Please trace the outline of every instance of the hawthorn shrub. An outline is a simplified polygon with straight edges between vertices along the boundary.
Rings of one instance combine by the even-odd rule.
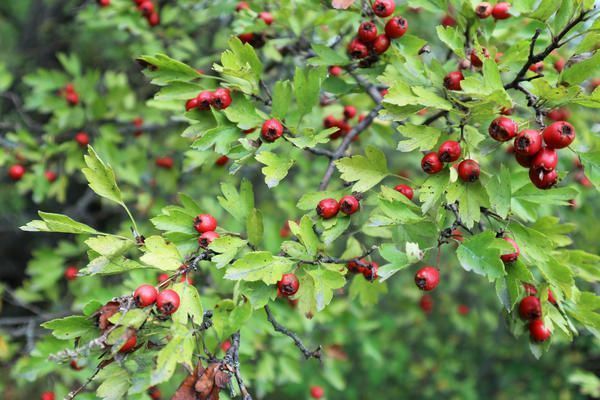
[[[593,0],[529,0],[485,3],[465,0],[192,1],[112,0],[47,2],[28,0],[0,4],[0,62],[0,163],[4,172],[0,193],[4,260],[3,315],[0,319],[0,357],[5,373],[0,382],[5,398],[197,399],[532,398],[600,398],[598,371],[600,320],[598,234],[600,147],[596,109],[600,108],[600,26]]]

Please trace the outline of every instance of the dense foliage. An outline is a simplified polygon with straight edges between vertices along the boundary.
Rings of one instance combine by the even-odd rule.
[[[600,331],[598,190],[600,186],[600,18],[592,0],[526,0],[485,3],[473,0],[286,0],[278,1],[24,0],[0,3],[0,204],[1,244],[4,258],[0,331],[1,388],[6,398],[152,399],[248,399],[549,398],[600,398]]]

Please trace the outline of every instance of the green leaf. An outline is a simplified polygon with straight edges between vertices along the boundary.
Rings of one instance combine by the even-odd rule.
[[[263,219],[261,211],[257,209],[252,209],[248,217],[246,225],[248,240],[251,244],[255,246],[259,246],[263,239],[264,227],[263,223]]]
[[[379,279],[382,282],[388,279],[397,272],[410,266],[412,263],[408,256],[394,245],[389,243],[381,244],[379,251],[380,255],[389,263],[380,267],[378,271]]]
[[[180,295],[180,307],[172,316],[173,321],[180,323],[183,325],[187,324],[188,318],[192,319],[193,322],[198,325],[203,321],[203,309],[199,293],[195,287],[186,282],[181,282],[173,285],[172,289]]]
[[[426,213],[434,207],[438,202],[450,183],[450,178],[448,170],[446,169],[439,173],[428,177],[422,185],[419,194],[419,199],[422,203],[421,208],[423,213]]]
[[[491,282],[505,275],[506,274],[504,265],[500,258],[501,252],[498,242],[502,240],[496,239],[495,235],[492,231],[487,231],[470,237],[462,242],[457,251],[457,256],[460,263],[465,270],[472,271],[481,275],[487,276],[488,280]]]
[[[103,400],[117,400],[125,398],[128,391],[131,385],[131,377],[126,369],[121,367],[118,363],[108,365],[99,372],[95,379],[102,382],[96,390],[96,395]]]
[[[494,174],[484,185],[489,197],[491,208],[503,218],[506,218],[510,209],[511,199],[511,179],[510,170],[504,165],[502,165],[498,174]]]
[[[247,241],[234,236],[224,236],[216,239],[209,244],[209,249],[218,254],[212,257],[211,261],[216,264],[217,268],[221,268],[230,263],[241,249],[247,244]]]
[[[341,179],[350,182],[354,182],[353,191],[360,192],[364,192],[376,185],[388,175],[387,162],[385,155],[382,151],[373,146],[368,146],[365,151],[366,157],[361,155],[346,157],[336,161],[336,165],[341,174]]]
[[[87,317],[81,316],[68,316],[68,317],[51,320],[41,324],[42,327],[51,330],[54,337],[65,340],[72,340],[76,338],[90,333],[96,331],[96,328],[92,320]]]
[[[260,93],[259,82],[263,70],[263,66],[254,49],[250,44],[244,44],[235,36],[227,42],[230,48],[221,54],[221,65],[215,64],[213,66],[214,70],[220,73],[223,78],[227,81],[232,88],[236,88],[247,94],[253,94],[257,95]]]
[[[350,300],[358,298],[361,305],[366,306],[377,304],[379,297],[387,292],[387,288],[384,283],[377,280],[370,282],[360,275],[355,275],[349,289],[349,296]]]
[[[331,301],[333,297],[333,290],[343,287],[346,281],[343,275],[338,272],[327,269],[317,269],[315,270],[309,270],[308,273],[314,280],[314,292],[316,308],[317,312],[323,310]]]
[[[268,284],[274,284],[280,280],[282,275],[290,271],[293,266],[293,262],[283,257],[274,256],[270,253],[265,251],[251,252],[246,254],[232,265],[228,267],[224,278],[232,280],[257,281],[262,281]]]
[[[237,220],[243,223],[254,207],[254,196],[251,182],[246,179],[243,179],[240,188],[239,193],[233,185],[226,183],[221,183],[221,190],[223,194],[223,197],[219,196],[218,199],[220,205]]]
[[[188,370],[193,370],[192,358],[195,346],[195,340],[193,335],[187,331],[185,325],[174,324],[172,331],[173,335],[164,347],[159,352],[156,361],[156,366],[152,372],[151,379],[151,384],[154,385],[167,381],[171,378],[175,371],[177,364],[182,364],[186,366]]]
[[[166,271],[173,271],[178,269],[182,263],[182,258],[176,246],[172,243],[168,243],[160,236],[151,236],[145,240],[145,254],[140,259],[144,264]]]
[[[286,80],[287,81],[277,81],[273,88],[272,102],[272,106],[271,115],[276,118],[283,120],[287,114],[291,103],[292,95],[292,86],[290,82]]]
[[[535,11],[525,15],[531,18],[539,20],[543,22],[550,18],[560,7],[562,3],[562,0],[542,0],[540,4],[536,7]]]
[[[255,310],[263,307],[276,298],[277,294],[277,288],[273,285],[267,285],[261,281],[251,282],[241,281],[240,291],[250,302],[252,306]]]
[[[310,218],[306,214],[301,218],[300,225],[293,221],[289,221],[289,226],[291,231],[300,241],[304,246],[308,255],[311,256],[315,256],[321,245],[318,237],[314,230],[313,224]]]
[[[164,54],[158,54],[154,56],[149,56],[147,55],[139,57],[138,60],[151,66],[144,71],[145,75],[152,79],[151,83],[157,85],[163,86],[173,81],[189,81],[201,76],[201,74],[195,69],[179,61],[173,59]]]
[[[595,152],[583,153],[578,153],[582,164],[584,168],[585,174],[591,181],[598,190],[600,190],[600,151],[593,151]]]
[[[88,146],[88,154],[83,157],[88,168],[83,168],[82,171],[86,178],[91,189],[99,195],[120,204],[123,204],[122,196],[117,184],[114,172],[112,168],[104,163],[98,156],[94,149],[90,146]]]
[[[282,179],[287,175],[289,170],[294,165],[294,160],[286,157],[279,156],[274,153],[267,151],[262,151],[256,155],[255,159],[266,166],[261,169],[265,177],[265,182],[269,188],[277,186]]]
[[[349,227],[351,223],[351,217],[342,217],[331,220],[336,223],[327,227],[321,234],[321,238],[325,246],[329,246],[346,231]]]
[[[466,58],[464,50],[465,46],[464,40],[465,36],[463,31],[456,27],[449,26],[445,27],[438,25],[436,28],[437,34],[440,40],[444,43],[456,54],[461,58]]]
[[[564,70],[562,74],[562,82],[565,82],[571,85],[577,85],[589,78],[598,75],[600,72],[600,51],[597,51],[593,56],[580,62],[574,63]]]
[[[241,129],[250,129],[259,126],[263,123],[263,118],[258,114],[254,104],[243,95],[235,92],[232,95],[232,102],[230,106],[226,108],[223,112],[227,117],[228,120],[236,124]]]
[[[36,232],[56,232],[63,233],[86,234],[98,234],[99,232],[85,224],[76,221],[65,215],[50,213],[39,211],[38,213],[42,220],[35,220],[20,228],[25,231]]]
[[[409,152],[417,149],[421,151],[429,151],[437,144],[442,132],[438,129],[426,126],[422,126],[407,124],[406,125],[400,126],[396,129],[407,139],[399,141],[397,149],[403,152]]]
[[[475,223],[479,221],[481,216],[480,207],[489,207],[489,201],[486,192],[479,181],[467,183],[461,181],[457,181],[449,186],[446,196],[448,204],[450,204],[458,201],[459,205],[458,206],[459,215],[463,223],[469,228],[473,227]]]
[[[557,259],[552,257],[547,260],[537,262],[537,267],[546,280],[552,285],[561,288],[566,295],[570,297],[573,291],[574,285],[573,273],[569,267],[562,263]]]
[[[109,318],[109,320],[112,324],[139,329],[148,317],[148,312],[141,309],[132,309],[128,311],[124,315],[120,312],[118,312]]]
[[[295,71],[293,86],[294,84],[294,91],[298,112],[302,115],[309,113],[319,102],[321,83],[325,76],[326,69],[322,67],[318,68],[308,68],[302,69],[297,67]]]
[[[330,66],[334,65],[341,66],[348,64],[348,60],[346,57],[339,54],[336,51],[329,47],[324,45],[313,43],[311,46],[316,56],[309,59],[308,62],[313,65],[321,65]]]

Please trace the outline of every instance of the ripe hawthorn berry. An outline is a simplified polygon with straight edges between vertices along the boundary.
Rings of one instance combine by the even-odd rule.
[[[17,181],[21,180],[24,175],[26,171],[25,167],[24,166],[19,164],[16,164],[11,166],[8,170],[8,174],[9,178],[13,181]]]
[[[338,77],[342,74],[343,70],[341,67],[337,66],[330,66],[329,69],[329,74],[333,76]]]
[[[554,121],[564,121],[570,118],[570,112],[568,109],[564,108],[557,108],[548,112],[547,115],[548,118]]]
[[[335,217],[338,212],[340,207],[339,202],[332,198],[327,198],[320,201],[316,207],[316,211],[319,216],[325,219],[329,219]]]
[[[399,184],[394,187],[394,191],[395,190],[399,192],[405,196],[410,200],[412,200],[414,195],[414,191],[413,190],[410,186],[403,184]]]
[[[575,137],[575,128],[569,123],[565,121],[559,121],[553,123],[544,129],[543,134],[543,138],[546,145],[550,148],[560,149],[568,146],[574,141]]]
[[[531,168],[537,170],[542,170],[546,172],[551,171],[555,169],[558,163],[558,156],[557,152],[553,149],[549,148],[544,148],[537,152],[532,161]]]
[[[382,18],[385,18],[389,16],[394,12],[395,8],[395,0],[375,0],[372,5],[373,12],[378,16]]]
[[[77,93],[73,92],[67,92],[65,96],[65,98],[69,106],[76,106],[79,102],[79,97]]]
[[[461,315],[466,315],[469,313],[470,309],[467,305],[463,304],[460,304],[457,308],[458,313]]]
[[[530,338],[535,342],[543,342],[550,338],[552,332],[545,326],[544,322],[540,319],[536,319],[529,323],[528,327],[530,334]]]
[[[455,71],[448,73],[444,78],[443,83],[445,88],[449,90],[462,90],[461,86],[461,82],[464,78],[463,74],[459,71]]]
[[[458,175],[461,180],[465,182],[475,182],[479,177],[480,173],[480,169],[479,164],[474,160],[468,159],[460,162],[458,166]]]
[[[379,264],[375,262],[371,261],[372,262],[369,262],[367,267],[363,268],[362,273],[365,279],[369,281],[373,281],[377,279],[378,277],[378,272]]]
[[[536,63],[535,63],[530,66],[529,69],[532,72],[540,74],[544,69],[544,65],[543,61],[541,61]]]
[[[139,11],[144,15],[147,16],[154,12],[154,5],[151,0],[147,0],[143,2],[138,6]]]
[[[227,352],[231,347],[231,342],[230,340],[226,340],[222,343],[221,343],[220,347],[223,352]]]
[[[547,296],[548,302],[549,302],[554,305],[558,304],[557,303],[556,298],[555,298],[553,293],[549,288],[548,290],[548,298]]]
[[[554,67],[557,72],[562,72],[566,64],[566,63],[565,59],[561,57],[562,58],[557,59],[553,64]]]
[[[153,400],[160,400],[161,398],[161,394],[160,389],[155,386],[151,386],[147,391],[148,396]]]
[[[160,168],[166,169],[170,169],[174,166],[174,162],[172,158],[168,156],[163,156],[165,157],[160,157],[156,158],[155,163],[156,166]]]
[[[145,284],[138,287],[134,292],[133,297],[135,302],[137,306],[142,308],[147,307],[155,303],[158,295],[158,290],[153,285]]]
[[[255,36],[254,33],[250,32],[246,32],[248,33],[243,33],[238,35],[238,37],[242,43],[248,43],[252,45],[253,41],[255,40]]]
[[[349,272],[354,273],[360,273],[362,274],[367,267],[368,269],[370,262],[363,258],[359,260],[355,259],[349,261],[346,265],[347,268]]]
[[[493,7],[492,11],[492,15],[494,19],[498,20],[502,20],[507,19],[511,16],[509,12],[511,5],[510,3],[504,2],[499,2]]]
[[[132,332],[126,341],[118,351],[120,353],[127,353],[132,351],[135,347],[137,343],[137,336],[135,332]]]
[[[54,392],[47,391],[42,393],[40,399],[43,400],[55,400],[55,396]]]
[[[534,296],[526,296],[520,301],[518,311],[521,318],[525,320],[532,320],[540,318],[542,314],[541,304],[538,298]]]
[[[75,141],[79,144],[80,147],[87,147],[90,141],[89,136],[86,132],[81,131],[81,132],[76,133],[75,138],[74,136]]]
[[[194,227],[198,233],[202,233],[210,231],[214,231],[217,227],[217,220],[210,214],[200,214],[194,218]]]
[[[438,269],[431,266],[425,266],[417,271],[415,275],[415,282],[418,288],[424,291],[430,291],[434,289],[439,283],[439,273]]]
[[[165,273],[161,273],[163,274],[159,274],[157,278],[157,281],[160,283],[167,281],[169,279],[169,275]]]
[[[482,2],[475,7],[475,12],[477,16],[481,19],[484,19],[488,17],[492,14],[492,7],[490,3],[486,2]]]
[[[156,306],[158,311],[162,314],[166,315],[170,315],[177,311],[179,307],[180,303],[180,298],[177,292],[170,289],[160,292],[156,300]]]
[[[529,129],[521,131],[515,138],[514,141],[514,149],[515,153],[525,156],[532,156],[536,154],[541,150],[542,144],[542,137],[539,131]]]
[[[261,136],[265,141],[269,142],[273,142],[279,138],[283,135],[283,127],[280,121],[276,119],[271,119],[264,122],[261,129]]]
[[[451,162],[455,161],[460,157],[461,153],[461,148],[459,142],[448,140],[450,141],[443,142],[438,151],[438,155],[439,159],[443,162]]]
[[[186,101],[185,108],[187,112],[188,112],[193,109],[198,107],[199,103],[198,102],[198,98],[196,97]]]
[[[323,125],[325,128],[329,128],[333,127],[337,125],[338,121],[334,116],[330,115],[327,115],[323,120]]]
[[[322,387],[318,386],[311,386],[310,389],[310,394],[313,399],[321,399],[324,395],[324,390]]]
[[[424,172],[428,174],[435,174],[439,172],[443,169],[443,164],[436,152],[430,152],[423,157],[421,161],[421,166]]]
[[[388,49],[389,48],[391,43],[389,38],[384,34],[377,36],[372,45],[375,52],[375,53],[379,55],[385,53]]]
[[[156,12],[152,12],[151,14],[147,16],[147,20],[150,26],[152,27],[157,26],[160,22],[160,17],[158,13]]]
[[[434,303],[432,297],[428,294],[424,294],[421,298],[419,302],[419,306],[424,313],[428,314],[432,312]]]
[[[378,34],[377,27],[374,22],[370,21],[366,21],[361,23],[358,29],[357,36],[360,41],[364,43],[369,43],[374,41]]]
[[[508,118],[504,117],[497,117],[490,125],[488,131],[490,136],[495,140],[501,142],[505,142],[513,138],[517,135],[518,130],[518,126],[516,122]]]
[[[197,103],[196,108],[197,108],[201,110],[209,110],[211,105],[214,103],[214,92],[206,90],[197,95]]]
[[[352,58],[359,59],[364,58],[368,56],[368,49],[366,45],[359,40],[360,39],[355,38],[348,44],[347,51],[350,57]]]
[[[537,188],[545,190],[550,188],[557,184],[558,178],[558,174],[555,170],[549,171],[545,171],[541,169],[530,168],[529,177],[531,181]]]
[[[221,110],[226,109],[231,104],[232,100],[230,90],[226,88],[217,88],[213,93],[212,99],[210,104],[215,108]]]
[[[534,156],[526,156],[521,154],[515,153],[515,158],[518,163],[522,166],[527,168],[531,167],[531,164],[533,160]]]
[[[273,23],[274,19],[273,15],[269,12],[265,11],[263,11],[258,14],[258,18],[262,20],[266,25],[270,25]]]
[[[225,155],[221,155],[215,162],[215,164],[218,166],[222,166],[226,165],[229,160],[229,158]]]
[[[511,244],[514,250],[514,251],[509,253],[503,254],[500,256],[501,260],[505,263],[508,263],[515,262],[518,258],[520,254],[520,250],[518,245],[517,244],[512,238],[508,237],[503,237],[503,241],[504,240]]]
[[[392,39],[396,39],[402,37],[406,32],[408,28],[408,23],[406,19],[400,16],[397,16],[392,18],[386,23],[385,28],[385,33],[388,38]]]
[[[470,55],[470,60],[472,65],[477,68],[482,67],[483,63],[483,62],[479,57],[475,49],[473,49]],[[486,48],[481,48],[481,52],[485,58],[489,58],[490,57],[489,52]]]
[[[101,7],[106,7],[110,5],[111,1],[112,0],[97,0],[98,5]]]
[[[351,195],[346,195],[341,198],[339,202],[339,210],[347,215],[352,215],[360,209],[360,205],[359,200],[355,197]]]
[[[280,296],[287,297],[294,295],[298,291],[299,287],[299,281],[297,277],[293,273],[289,273],[283,275],[280,281],[277,282],[278,293]]]
[[[242,10],[250,10],[250,8],[249,4],[245,1],[240,1],[236,6],[236,12],[238,12]]]
[[[220,237],[221,236],[217,233],[213,231],[209,231],[201,234],[198,239],[198,242],[201,247],[206,248],[216,239]]]
[[[525,292],[528,296],[537,294],[537,289],[531,284],[527,283],[523,283],[523,287],[525,291]]]
[[[357,111],[356,107],[350,105],[346,105],[343,110],[344,118],[348,120],[353,118],[356,116],[357,112]]]
[[[74,266],[69,266],[65,269],[64,274],[64,276],[66,280],[71,281],[77,279],[78,272],[78,268]]]
[[[453,27],[457,25],[457,21],[450,15],[446,14],[441,20],[440,22],[442,26],[447,27]]]
[[[54,171],[51,171],[49,170],[44,172],[44,175],[47,181],[51,183],[55,182],[58,176],[57,175]]]

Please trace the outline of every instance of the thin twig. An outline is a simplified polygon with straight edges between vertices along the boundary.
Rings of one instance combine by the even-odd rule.
[[[314,351],[310,351],[303,343],[297,334],[288,329],[276,321],[268,305],[265,305],[264,308],[267,315],[267,319],[272,325],[275,331],[279,332],[291,338],[303,354],[306,359],[315,358],[321,360],[321,346],[317,347]]]

